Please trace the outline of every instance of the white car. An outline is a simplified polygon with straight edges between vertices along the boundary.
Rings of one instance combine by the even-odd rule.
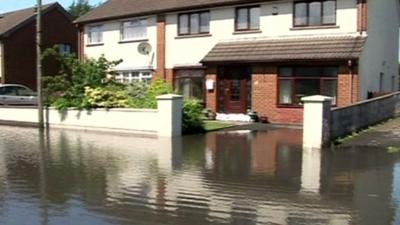
[[[34,92],[29,88],[23,85],[15,84],[1,84],[0,87],[0,105],[37,105],[38,101],[36,93]]]

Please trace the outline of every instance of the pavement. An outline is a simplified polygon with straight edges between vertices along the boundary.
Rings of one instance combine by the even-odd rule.
[[[391,147],[400,148],[400,117],[388,121],[380,125],[378,125],[363,133],[342,143],[339,147],[368,147],[387,148]]]

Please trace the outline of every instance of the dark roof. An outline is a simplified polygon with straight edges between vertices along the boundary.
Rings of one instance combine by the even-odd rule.
[[[15,30],[21,26],[35,19],[35,7],[30,7],[32,8],[28,8],[20,10],[0,14],[0,37],[4,36]],[[58,7],[62,8],[62,6],[57,3],[53,3],[51,4],[47,4],[42,6],[42,9],[44,13],[56,7]]]
[[[124,17],[145,15],[158,13],[162,13],[183,10],[195,9],[221,6],[239,4],[249,4],[257,2],[275,1],[277,0],[108,0],[108,1],[84,15],[78,18],[75,22],[78,23],[84,23],[104,20]]]
[[[358,59],[360,56],[367,37],[356,36],[358,37],[346,36],[336,37],[315,37],[287,38],[275,39],[253,40],[242,41],[224,42],[218,43],[205,57],[202,61],[204,63],[227,62],[279,62],[292,61],[315,60],[341,60]]]

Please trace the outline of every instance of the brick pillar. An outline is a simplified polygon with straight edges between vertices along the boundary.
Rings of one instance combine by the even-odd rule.
[[[365,0],[357,0],[357,31],[361,33],[362,32],[367,31],[368,23],[368,10],[367,1]]]
[[[337,106],[341,107],[349,105],[355,103],[359,100],[359,75],[358,77],[356,66],[351,72],[348,66],[339,66],[338,83],[338,87],[337,94],[338,92],[337,101]]]
[[[165,42],[166,38],[166,33],[165,35],[166,30],[165,25],[166,27],[165,16],[166,15],[158,15],[157,18],[157,63],[156,76],[157,78],[166,79],[165,69],[166,59],[165,61],[166,50],[166,46]]]
[[[78,56],[81,61],[85,60],[84,59],[84,53],[85,55],[84,50],[85,46],[84,33],[84,29],[81,25],[78,29]]]
[[[276,111],[277,88],[277,67],[271,66],[267,67],[254,67],[253,70],[252,80],[253,84],[252,102],[253,106],[253,110],[257,112],[259,117],[267,117],[268,121],[273,121],[276,116],[277,110]]]
[[[217,69],[214,65],[213,67],[208,67],[206,71],[206,82],[209,81],[214,81],[214,89],[212,90],[206,90],[206,108],[211,110],[213,112],[217,112],[218,109],[217,104],[218,99],[217,98],[218,89],[217,80]]]

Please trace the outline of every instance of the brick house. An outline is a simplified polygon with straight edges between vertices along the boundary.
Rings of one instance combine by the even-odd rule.
[[[35,8],[29,8],[21,10],[0,14],[0,71],[1,83],[14,83],[23,84],[35,90],[36,88],[36,21]],[[43,5],[42,28],[43,26],[42,41],[42,49],[46,49],[55,45],[59,45],[61,51],[68,52],[76,52],[77,46],[77,30],[68,12],[58,3]],[[44,60],[43,67],[43,75],[53,75],[59,73],[59,68],[56,63],[49,60]]]
[[[123,63],[114,69],[120,74],[115,78],[123,83],[138,80],[148,81],[155,77],[164,78],[187,97],[196,97],[203,100],[207,108],[219,114],[245,114],[249,109],[273,123],[298,124],[302,123],[302,108],[301,97],[310,95],[321,94],[333,97],[335,106],[345,106],[367,98],[377,93],[385,93],[398,90],[399,8],[399,0],[387,0],[384,5],[381,1],[365,0],[218,0],[178,0],[162,1],[110,0],[75,21],[79,27],[79,51],[81,57],[97,57],[103,54],[110,60],[123,59]]]

